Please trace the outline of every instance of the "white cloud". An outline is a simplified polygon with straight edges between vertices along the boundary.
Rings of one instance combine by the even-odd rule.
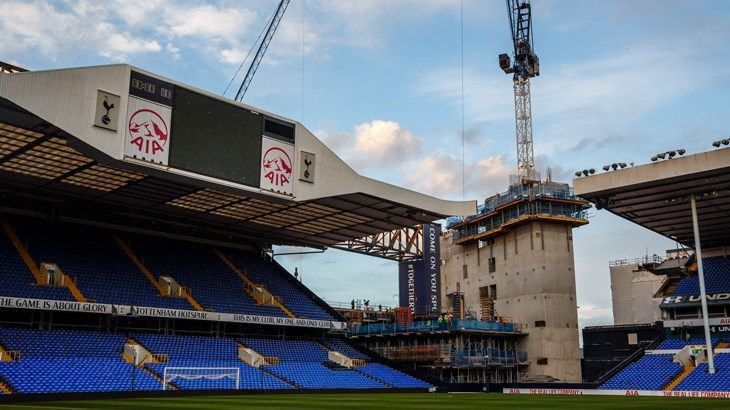
[[[359,156],[362,156],[364,161],[372,162],[380,166],[390,164],[418,153],[421,141],[413,136],[411,132],[402,128],[398,123],[392,121],[374,120],[370,122],[360,124],[356,127],[355,134],[355,149]]]
[[[220,7],[212,5],[202,5],[190,8],[180,7],[171,7],[167,5],[162,16],[167,24],[163,29],[173,36],[183,37],[188,36],[201,37],[217,39],[224,39],[231,43],[236,43],[241,40],[254,22],[260,19],[253,10],[230,7]],[[259,21],[260,25],[264,23]]]
[[[359,172],[379,172],[383,170],[391,170],[402,168],[404,164],[410,161],[420,153],[422,140],[396,122],[376,119],[371,121],[355,125],[353,133],[343,132],[321,131],[317,133],[333,151],[337,153],[343,160]]]
[[[464,179],[462,185],[462,161],[458,158],[443,154],[436,154],[414,161],[408,165],[411,170],[405,185],[414,190],[439,197],[460,198],[463,191],[465,198],[477,197],[482,198],[503,190],[508,180],[508,169],[503,156],[494,156],[476,161],[468,161],[463,164],[464,171]]]
[[[49,3],[39,2],[7,2],[0,4],[0,30],[2,37],[0,44],[0,54],[19,53],[30,51],[51,57],[56,57],[64,53],[91,51],[114,60],[124,60],[127,54],[157,52],[162,49],[158,41],[133,34],[125,27],[116,26],[110,22],[107,8],[101,7],[99,4],[81,1],[66,9],[61,8]]]
[[[467,198],[487,196],[502,191],[508,180],[509,171],[504,155],[495,155],[483,159],[471,160],[467,157],[463,163],[464,175],[464,190],[462,190],[462,161],[460,157],[439,150],[423,156],[423,139],[396,122],[376,119],[369,122],[358,124],[352,133],[321,131],[316,133],[323,141],[349,165],[362,174],[374,174],[385,181],[434,196],[445,198],[460,198],[463,192]]]

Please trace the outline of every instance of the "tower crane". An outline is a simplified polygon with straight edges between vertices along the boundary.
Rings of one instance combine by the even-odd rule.
[[[513,43],[513,63],[508,54],[499,54],[499,67],[507,74],[513,74],[513,82],[515,106],[518,176],[523,180],[533,180],[537,178],[535,170],[532,128],[530,84],[530,78],[539,76],[539,60],[533,48],[533,37],[531,27],[531,6],[529,0],[506,0]]]
[[[239,88],[238,92],[236,93],[235,100],[241,102],[249,86],[272,39],[285,12],[290,0],[281,0],[278,5],[276,10],[267,28],[266,32],[250,65],[242,83]]]

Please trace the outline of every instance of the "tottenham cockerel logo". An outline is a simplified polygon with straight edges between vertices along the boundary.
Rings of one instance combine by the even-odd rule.
[[[289,184],[291,180],[292,170],[292,163],[290,158],[286,152],[280,148],[274,147],[265,152],[262,163],[263,167],[264,176],[273,186],[283,187]]]
[[[164,151],[168,140],[169,131],[166,123],[162,117],[153,110],[144,108],[138,110],[131,115],[128,126],[131,137],[130,143],[135,146],[142,155],[153,155]]]

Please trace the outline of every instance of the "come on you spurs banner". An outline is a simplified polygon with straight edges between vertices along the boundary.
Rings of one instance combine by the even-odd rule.
[[[11,308],[41,310],[70,311],[105,314],[121,316],[133,316],[156,317],[216,321],[281,326],[288,326],[342,330],[346,329],[346,324],[342,322],[296,318],[263,316],[199,311],[194,311],[149,307],[80,302],[8,297],[0,297],[0,308]]]

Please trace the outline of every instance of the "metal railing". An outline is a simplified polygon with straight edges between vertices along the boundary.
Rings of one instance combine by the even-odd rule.
[[[480,321],[472,319],[466,319],[464,320],[457,319],[449,321],[444,321],[440,322],[436,320],[428,321],[417,321],[409,324],[393,323],[378,323],[356,326],[352,326],[349,331],[349,335],[385,334],[410,333],[430,332],[460,330],[475,330],[501,332],[515,332],[519,331],[514,323]]]
[[[636,265],[648,263],[661,263],[665,259],[658,255],[647,256],[648,255],[643,257],[630,259],[621,259],[617,260],[609,261],[609,267],[619,267],[623,266]]]
[[[542,183],[533,186],[525,185],[514,185],[510,186],[508,191],[496,195],[486,199],[484,203],[478,206],[476,214],[463,217],[451,217],[447,219],[446,228],[449,229],[459,223],[470,220],[489,213],[502,206],[520,200],[527,200],[541,198],[562,199],[575,200],[579,199],[574,194],[573,190],[568,184],[556,183]]]

